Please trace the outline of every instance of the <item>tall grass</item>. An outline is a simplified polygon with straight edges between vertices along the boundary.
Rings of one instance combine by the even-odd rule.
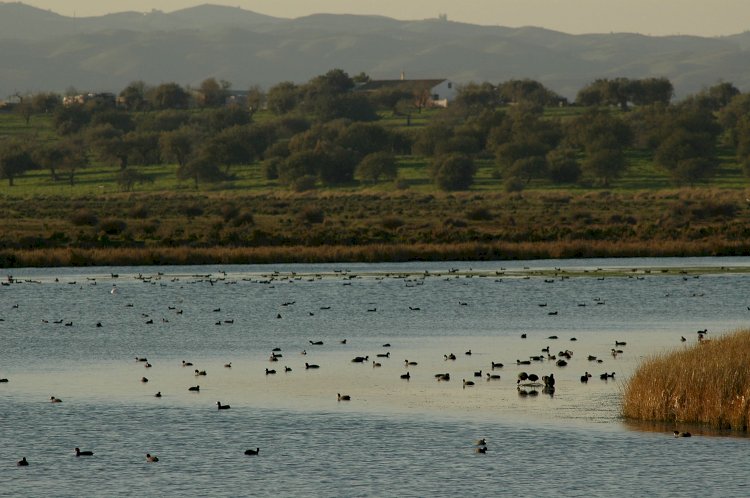
[[[729,429],[747,432],[750,418],[750,330],[741,330],[709,341],[705,341],[687,349],[654,356],[645,360],[625,386],[623,405],[623,415],[628,418],[640,420],[705,424],[717,429]]]

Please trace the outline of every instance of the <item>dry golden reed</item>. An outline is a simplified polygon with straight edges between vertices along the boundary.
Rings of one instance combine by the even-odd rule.
[[[638,420],[705,424],[717,429],[728,429],[747,432],[750,415],[750,330],[742,330],[714,339],[704,341],[685,349],[654,356],[645,360],[626,384],[624,392],[623,413],[625,417]]]

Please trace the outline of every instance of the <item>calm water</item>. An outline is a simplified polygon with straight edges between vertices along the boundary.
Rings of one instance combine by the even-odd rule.
[[[354,265],[308,265],[52,269],[13,270],[14,283],[0,287],[0,376],[9,378],[0,388],[0,495],[197,496],[444,496],[448,495],[565,496],[633,496],[750,495],[749,439],[721,436],[690,427],[696,438],[673,439],[668,428],[633,427],[618,418],[622,383],[644,355],[694,344],[699,328],[716,334],[749,325],[750,275],[732,269],[750,267],[748,258]],[[556,375],[556,394],[520,397],[515,386],[518,372]],[[552,354],[568,349],[575,354],[563,369],[549,361],[515,365],[549,346]],[[660,273],[659,268],[729,268],[718,272]],[[488,453],[475,454],[473,440],[487,437]],[[565,280],[548,272],[557,267],[577,274]],[[94,457],[75,458],[74,447],[96,451]],[[618,358],[609,354],[616,340],[627,342]],[[435,373],[450,372],[450,382],[436,382]],[[595,375],[587,385],[578,380],[585,370]],[[615,380],[601,381],[599,373],[616,371]],[[32,463],[27,469],[14,466],[23,455]],[[260,447],[258,457],[243,456],[244,449]],[[269,362],[272,348],[281,348],[281,359]],[[146,452],[159,455],[160,463],[146,463]],[[352,402],[337,402],[336,393],[350,394]],[[230,410],[217,411],[216,400],[232,405]],[[502,369],[490,371],[491,361],[505,363]],[[604,359],[603,364],[587,361],[587,354]],[[363,364],[350,362],[356,356],[369,356]],[[133,358],[147,356],[151,369]],[[194,376],[195,369],[206,370],[207,376]],[[502,376],[487,382],[486,372]],[[48,403],[53,394],[64,403]],[[462,379],[476,383],[463,389]],[[321,366],[305,370],[305,362]]]

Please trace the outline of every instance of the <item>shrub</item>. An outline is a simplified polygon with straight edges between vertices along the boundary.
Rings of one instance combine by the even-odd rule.
[[[322,209],[314,207],[307,207],[300,212],[299,217],[299,221],[306,224],[318,224],[322,223],[325,219],[325,215]]]
[[[486,208],[481,207],[479,208],[474,208],[467,211],[466,216],[467,219],[475,221],[489,221],[493,219],[492,213]]]
[[[252,213],[248,212],[243,212],[237,216],[232,222],[235,227],[244,226],[251,226],[255,224],[254,217]]]
[[[526,184],[523,180],[517,177],[513,176],[506,179],[504,183],[504,188],[506,192],[521,192],[524,188]]]
[[[127,226],[126,222],[122,220],[118,219],[107,219],[102,221],[99,227],[101,231],[108,235],[118,235],[122,233],[126,230]]]
[[[384,229],[394,230],[404,225],[404,221],[398,217],[390,216],[385,218],[380,222]]]
[[[94,213],[87,209],[80,209],[74,213],[71,217],[71,222],[76,226],[96,226],[98,222],[98,217]]]
[[[279,166],[283,161],[283,159],[279,157],[272,157],[265,160],[261,163],[261,172],[264,178],[268,180],[275,180],[279,178]]]
[[[131,218],[138,219],[146,219],[149,215],[149,211],[147,206],[143,203],[139,203],[134,206],[130,209],[129,215]]]
[[[183,214],[189,218],[193,218],[204,214],[204,211],[202,207],[196,204],[190,204],[192,205],[183,206],[180,210]]]
[[[222,205],[220,209],[222,218],[226,223],[239,215],[239,210],[234,203],[229,202]]]
[[[301,192],[311,190],[316,188],[316,177],[311,175],[305,175],[293,180],[291,187],[295,192]]]

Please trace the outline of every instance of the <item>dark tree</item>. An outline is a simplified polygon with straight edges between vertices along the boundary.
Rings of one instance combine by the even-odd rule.
[[[171,83],[164,83],[156,87],[150,93],[149,100],[155,108],[160,110],[171,109],[187,109],[190,98],[186,90],[176,83]]]
[[[389,180],[395,179],[398,173],[397,168],[397,163],[395,157],[391,154],[387,152],[374,152],[364,157],[357,166],[356,173],[358,178],[365,182],[377,182],[382,178]]]
[[[301,98],[299,88],[294,83],[286,81],[276,84],[269,89],[267,95],[267,106],[270,111],[277,115],[282,115],[288,113],[296,108]]]
[[[25,144],[17,140],[6,140],[0,143],[0,177],[8,180],[9,186],[14,186],[14,181],[16,177],[23,175],[26,171],[37,168],[38,166],[31,153],[29,144]]]
[[[119,102],[130,112],[145,110],[149,107],[146,97],[148,91],[146,84],[142,81],[133,81],[119,93]]]
[[[184,165],[180,165],[177,170],[177,175],[179,179],[184,180],[193,179],[196,189],[200,182],[213,183],[225,180],[227,176],[211,158],[199,154],[198,156],[187,161]]]
[[[449,191],[458,190],[467,190],[473,182],[476,171],[476,167],[471,157],[460,154],[451,154],[449,155],[436,157],[432,164],[431,168],[433,180],[438,188]]]
[[[218,82],[215,78],[206,78],[200,85],[198,90],[200,94],[200,105],[207,107],[219,107],[225,105],[231,86],[229,82],[223,80]]]
[[[193,151],[198,144],[198,136],[195,131],[187,127],[183,127],[176,130],[162,133],[159,140],[162,156],[169,160],[174,160],[181,167],[185,167]]]

